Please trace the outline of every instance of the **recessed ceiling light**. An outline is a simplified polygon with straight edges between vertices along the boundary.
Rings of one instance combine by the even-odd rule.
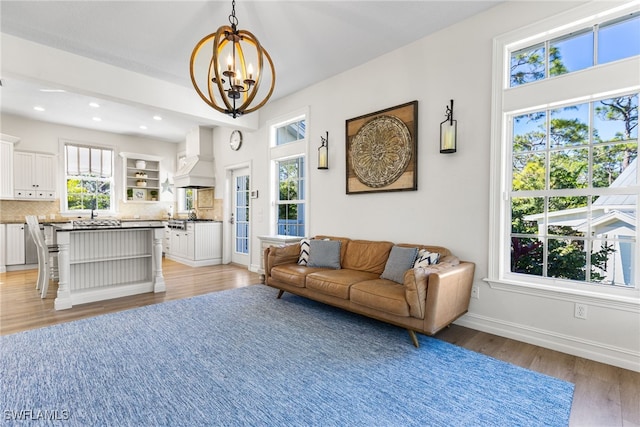
[[[34,110],[42,112],[45,111],[45,108],[41,106],[34,106],[33,108]]]
[[[39,90],[41,91],[39,92],[50,93],[63,93],[67,91],[60,89],[48,89],[44,88]]]
[[[94,102],[90,102],[89,105],[90,107],[94,108],[98,108],[101,106],[98,103]]]
[[[147,126],[143,125],[139,126],[139,128],[143,130],[147,130]]]
[[[159,121],[163,120],[162,119],[162,117],[158,115],[153,116],[153,119]]]
[[[103,120],[99,117],[93,117],[92,119],[97,122],[99,122]]]

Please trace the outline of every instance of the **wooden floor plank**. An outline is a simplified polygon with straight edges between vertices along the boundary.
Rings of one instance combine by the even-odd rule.
[[[572,382],[576,385],[571,414],[570,426],[640,426],[640,373],[630,371],[459,326],[453,325],[437,334],[437,338],[468,349],[523,367]],[[56,284],[51,284],[46,298],[42,300],[35,288],[38,270],[28,270],[0,273],[0,334],[4,335],[55,324],[172,300],[260,283],[259,275],[239,266],[232,265],[192,268],[164,258],[163,269],[167,291],[157,294],[150,293],[75,306],[70,310],[55,311],[53,306],[57,289]]]

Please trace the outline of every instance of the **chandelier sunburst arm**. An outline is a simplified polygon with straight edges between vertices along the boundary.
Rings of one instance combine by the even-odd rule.
[[[196,45],[192,53],[190,60],[190,74],[192,83],[196,91],[203,101],[213,108],[220,112],[225,113],[225,110],[221,108],[215,103],[215,99],[210,89],[210,85],[207,85],[209,92],[210,97],[209,98],[201,91],[200,87],[197,82],[194,72],[194,63],[197,56],[202,47],[213,37],[215,36],[215,32],[202,38]],[[212,66],[213,58],[210,62],[210,66]]]

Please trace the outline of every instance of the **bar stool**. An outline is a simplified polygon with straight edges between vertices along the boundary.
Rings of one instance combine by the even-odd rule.
[[[41,298],[45,298],[47,294],[50,280],[57,280],[57,254],[58,250],[57,245],[52,245],[48,246],[45,242],[45,237],[43,232],[40,228],[37,217],[32,215],[25,217],[30,234],[36,244],[38,256],[38,279],[36,285],[36,289],[41,291]]]

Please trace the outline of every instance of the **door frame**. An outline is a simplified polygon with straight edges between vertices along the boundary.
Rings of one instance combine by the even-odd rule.
[[[235,196],[235,185],[233,181],[233,174],[236,170],[248,168],[249,174],[250,186],[252,186],[252,161],[245,162],[224,166],[224,176],[225,180],[224,184],[223,207],[223,225],[222,229],[223,235],[223,244],[222,263],[227,264],[231,263],[232,257],[232,251],[235,243],[232,238],[233,234],[232,224],[229,223],[229,219],[232,212],[233,200]],[[247,267],[249,270],[252,264],[253,228],[251,225],[253,221],[253,204],[250,198],[250,216],[249,239],[249,263]]]

